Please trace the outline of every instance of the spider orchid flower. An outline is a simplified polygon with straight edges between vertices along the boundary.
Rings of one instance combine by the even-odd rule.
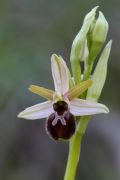
[[[47,101],[35,105],[25,109],[25,110],[18,114],[18,117],[21,118],[32,120],[38,119],[47,118],[46,125],[46,129],[48,134],[53,138],[57,140],[58,139],[63,139],[67,140],[68,139],[74,134],[76,125],[75,121],[75,117],[78,116],[83,116],[109,112],[108,108],[104,105],[99,103],[93,102],[90,101],[77,98],[81,94],[92,84],[91,80],[84,81],[79,84],[75,85],[71,88],[69,88],[69,71],[67,66],[65,62],[62,58],[61,56],[56,56],[58,55],[53,54],[51,58],[51,66],[53,79],[54,81],[55,91],[51,90],[38,86],[34,85],[30,85],[29,89],[30,91],[47,99]]]

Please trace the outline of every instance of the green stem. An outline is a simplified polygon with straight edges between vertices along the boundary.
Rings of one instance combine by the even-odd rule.
[[[79,120],[75,134],[72,138],[70,142],[69,152],[67,165],[65,174],[64,179],[65,180],[74,180],[75,178],[77,167],[79,160],[80,156],[81,144],[83,136],[87,127],[88,123],[90,119],[90,116],[85,116],[83,117]]]
[[[93,66],[93,62],[91,62],[87,67],[85,71],[83,79],[84,81],[88,79],[91,73]]]
[[[88,64],[84,74],[83,79],[83,81],[87,80],[90,76],[93,66],[93,62],[92,61],[89,65]],[[80,98],[85,99],[87,94],[87,91],[83,93]]]
[[[77,123],[77,128],[74,135],[70,141],[69,149],[69,153],[68,158],[66,170],[64,178],[64,180],[74,180],[76,175],[77,168],[80,157],[81,145],[83,136],[85,132],[90,119],[90,116],[85,116],[80,118],[78,124]],[[77,84],[81,81],[80,77],[81,75],[81,71],[80,64],[79,60],[75,60],[75,58],[71,58],[71,63],[73,75],[75,82],[75,84]],[[91,74],[92,66],[93,68],[93,63],[90,63],[87,67],[84,74],[83,80],[84,80],[88,79],[90,74]]]
[[[71,64],[73,76],[74,78],[75,84],[77,84],[81,82],[81,70],[80,63],[79,59],[77,60],[73,58],[73,60],[71,57]]]

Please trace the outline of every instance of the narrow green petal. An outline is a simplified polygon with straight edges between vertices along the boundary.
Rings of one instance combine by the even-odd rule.
[[[54,91],[48,89],[38,86],[34,85],[30,85],[30,87],[28,89],[32,92],[40,96],[49,100],[52,100],[53,98]]]
[[[87,99],[91,100],[96,101],[98,100],[101,94],[106,78],[107,72],[107,66],[108,60],[110,53],[112,43],[112,39],[111,42],[110,40],[104,49],[100,58],[98,62],[94,72],[92,78],[91,78],[93,82],[92,86],[88,89],[87,98]]]
[[[89,80],[85,81],[77,85],[70,89],[66,95],[69,100],[71,100],[77,97],[81,94],[89,88],[87,87],[90,87],[92,83],[92,80]]]

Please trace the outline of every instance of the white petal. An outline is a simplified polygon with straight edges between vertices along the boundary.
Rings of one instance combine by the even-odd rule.
[[[29,120],[39,119],[47,117],[54,112],[53,111],[52,101],[47,101],[39,104],[37,104],[35,105],[25,109],[25,110],[18,114],[18,117],[20,118],[31,119]]]
[[[70,104],[70,111],[73,115],[78,116],[90,115],[102,113],[107,113],[109,112],[108,108],[104,105],[99,103],[87,101],[88,100],[77,99],[75,99],[71,101]]]
[[[55,88],[56,91],[61,93],[62,94],[66,93],[68,91],[69,87],[69,83],[68,70],[67,66],[65,62],[62,58],[63,57],[58,56],[54,54],[53,54],[51,58],[51,62],[52,74],[54,82]]]

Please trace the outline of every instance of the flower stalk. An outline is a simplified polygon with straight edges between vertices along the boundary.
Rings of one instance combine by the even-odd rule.
[[[64,178],[64,180],[74,180],[76,175],[77,168],[78,162],[79,164],[80,155],[81,147],[82,139],[88,124],[90,119],[90,116],[86,116],[84,117],[83,117],[79,120],[76,131],[73,137],[71,138],[69,146],[69,154],[67,163],[66,170]]]

